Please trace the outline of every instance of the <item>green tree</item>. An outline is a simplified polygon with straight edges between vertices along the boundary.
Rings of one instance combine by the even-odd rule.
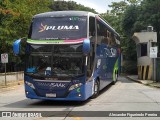
[[[31,22],[32,16],[38,13],[50,11],[49,7],[48,7],[50,4],[50,0],[45,0],[47,1],[41,0],[3,0],[4,1],[0,1],[0,53],[4,53],[5,52],[9,53],[9,62],[15,61],[15,59],[16,59],[12,53],[12,47],[13,41],[14,41],[19,38],[26,37],[28,33],[28,29]]]
[[[101,14],[101,16],[105,19],[106,19],[107,22],[118,32],[121,36],[123,35],[123,31],[121,25],[124,12],[127,6],[127,3],[124,1],[120,1],[122,2],[112,2],[112,4],[108,6],[112,9],[111,10],[106,12],[106,13]]]
[[[55,1],[51,6],[50,4],[50,8],[54,11],[70,10],[76,10],[89,11],[94,13],[98,13],[93,9],[88,7],[83,6],[85,5],[77,4],[76,2],[70,1]]]
[[[124,12],[127,6],[128,6],[127,2],[123,1],[119,1],[121,2],[112,2],[112,4],[108,6],[112,8],[111,11],[112,14],[119,15],[121,16]]]
[[[135,73],[137,69],[135,63],[136,65],[136,58],[137,60],[136,53],[136,47],[135,43],[131,38],[134,32],[134,23],[136,22],[137,18],[138,14],[137,16],[139,10],[137,10],[137,9],[140,4],[140,1],[142,0],[123,0],[125,1],[116,2],[112,2],[112,4],[108,6],[111,7],[111,11],[105,14],[104,16],[107,20],[120,35],[121,37],[121,43],[122,53],[124,56],[124,67],[126,72],[129,73]],[[131,66],[128,66],[129,65]]]
[[[132,37],[135,31],[139,29],[139,27],[135,27],[135,24],[139,15],[140,11],[139,6],[134,4],[133,5],[129,5],[124,13],[124,15],[122,21],[122,28],[125,36],[124,39],[123,44],[124,42],[123,47],[123,52],[125,56],[126,60],[132,61],[131,60],[137,61],[135,60],[137,60],[136,51],[136,47],[135,43],[132,39]]]
[[[0,10],[2,16],[4,16],[1,19],[1,24],[0,29],[1,33],[0,38],[1,41],[6,41],[10,44],[12,44],[13,40],[18,38],[27,36],[29,25],[31,21],[33,15],[37,14],[38,13],[49,11],[48,5],[49,7],[49,1],[37,0],[20,0],[22,1],[16,0],[4,0],[2,3],[2,7]]]
[[[141,4],[142,8],[141,6],[141,14],[139,16],[137,24],[138,24],[137,27],[139,24],[144,26],[141,27],[144,28],[145,26],[145,29],[148,25],[152,25],[154,27],[154,31],[158,32],[157,33],[158,40],[157,43],[158,41],[158,46],[160,46],[160,11],[159,7],[160,5],[160,1],[158,0],[143,0],[143,2]]]
[[[158,41],[158,46],[160,46],[160,14],[160,10],[159,8],[160,4],[159,0],[143,0],[142,2],[139,0],[137,5],[135,3],[128,6],[126,10],[123,18],[123,22],[122,26],[125,33],[128,37],[132,37],[133,33],[136,32],[140,32],[142,30],[146,30],[146,29],[148,25],[152,25],[157,33]]]

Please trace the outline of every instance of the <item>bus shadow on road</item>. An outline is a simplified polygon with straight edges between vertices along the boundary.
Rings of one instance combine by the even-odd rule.
[[[89,99],[85,101],[58,101],[44,100],[40,100],[32,99],[34,100],[29,99],[25,99],[20,101],[19,101],[5,105],[2,107],[11,108],[54,108],[52,107],[58,108],[71,107],[82,106],[86,104],[91,100]]]
[[[113,83],[110,83],[110,84],[106,86],[106,87],[101,90],[98,97],[102,95],[104,94],[102,93],[104,93],[108,90],[113,86]]]
[[[85,101],[58,101],[46,100],[31,104],[31,105],[36,106],[53,106],[51,107],[56,106],[58,107],[59,105],[59,107],[64,106],[82,106],[86,104],[91,100],[89,99]]]

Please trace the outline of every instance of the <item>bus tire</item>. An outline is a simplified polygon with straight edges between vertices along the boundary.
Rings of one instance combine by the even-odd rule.
[[[115,85],[115,84],[118,80],[118,71],[115,71],[115,80],[113,80],[113,85]]]
[[[115,74],[116,80],[117,82],[118,80],[118,74],[119,76],[118,71],[116,71],[116,76]]]
[[[100,84],[99,80],[96,80],[94,84],[94,94],[90,97],[93,99],[97,97],[98,97],[100,88]]]

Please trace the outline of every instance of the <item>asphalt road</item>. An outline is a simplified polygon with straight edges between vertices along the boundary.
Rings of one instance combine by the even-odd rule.
[[[123,77],[120,77],[118,82],[115,85],[111,85],[105,88],[96,99],[90,99],[84,102],[75,102],[53,101],[49,101],[35,100],[27,99],[25,98],[23,85],[18,86],[14,87],[9,90],[5,91],[0,91],[0,111],[36,111],[34,112],[41,111],[49,111],[44,113],[45,117],[36,118],[16,117],[16,116],[12,118],[6,117],[0,118],[0,119],[5,120],[5,119],[9,120],[14,119],[16,120],[21,119],[26,119],[31,120],[29,119],[38,120],[102,120],[129,120],[127,119],[136,120],[159,120],[160,116],[156,118],[156,112],[154,111],[160,111],[160,89],[150,87],[130,81]],[[131,117],[130,118],[129,114],[131,114],[135,115],[135,112],[131,112],[134,111],[141,111],[136,114],[141,114],[143,116],[144,111],[153,111],[151,112],[154,117]],[[121,116],[122,111],[127,111],[123,113],[128,115],[127,117],[112,117],[115,115],[111,113],[113,113],[118,114],[118,110]],[[87,111],[95,111],[93,112],[85,112]],[[109,113],[110,117],[107,116]],[[77,112],[72,112],[74,111],[79,111]],[[103,112],[98,112],[100,111],[105,111]],[[57,117],[54,116],[59,116]]]

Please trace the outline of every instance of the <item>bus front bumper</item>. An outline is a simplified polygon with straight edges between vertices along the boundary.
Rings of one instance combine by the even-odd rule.
[[[54,97],[46,97],[38,96],[35,91],[34,89],[29,86],[25,84],[25,93],[27,98],[34,99],[49,100],[53,100],[57,101],[55,100],[64,101],[84,101],[89,98],[86,97],[84,90],[85,92],[84,88],[85,89],[83,85],[78,88],[71,91],[69,93],[66,97],[62,98]]]

